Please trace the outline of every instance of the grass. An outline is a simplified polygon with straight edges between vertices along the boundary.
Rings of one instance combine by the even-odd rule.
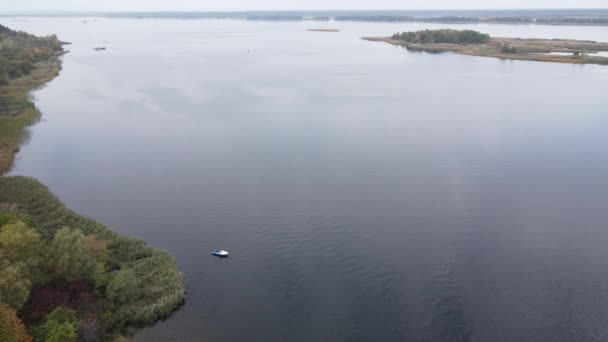
[[[37,121],[40,115],[38,111],[34,108],[25,108],[18,116],[4,117],[0,117],[0,174],[2,174],[10,169],[13,162],[14,156],[19,150],[19,146],[28,139],[27,127]]]
[[[184,278],[179,270],[173,257],[164,251],[147,246],[143,241],[127,237],[112,231],[97,221],[77,214],[63,205],[43,184],[31,177],[0,177],[0,202],[5,206],[16,207],[19,214],[27,214],[32,219],[40,234],[47,238],[54,235],[56,231],[65,226],[81,229],[86,234],[93,234],[109,242],[109,256],[108,264],[110,269],[130,268],[134,270],[136,275],[136,286],[138,293],[136,299],[114,308],[112,314],[113,325],[117,328],[132,326],[148,325],[166,317],[181,305],[185,299],[186,286]]]

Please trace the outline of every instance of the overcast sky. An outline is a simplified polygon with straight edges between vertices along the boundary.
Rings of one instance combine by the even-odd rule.
[[[0,0],[2,4],[0,11],[5,12],[34,11],[225,11],[265,10],[364,9],[486,9],[541,8],[608,8],[608,0],[426,0],[422,1],[418,0]]]

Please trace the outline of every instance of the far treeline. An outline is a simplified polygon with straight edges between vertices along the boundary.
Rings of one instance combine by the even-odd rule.
[[[7,85],[8,81],[29,74],[35,67],[36,62],[48,60],[54,53],[62,50],[62,42],[54,35],[46,37],[37,37],[27,33],[12,30],[0,24],[0,85]]]
[[[485,44],[489,42],[491,38],[488,34],[484,34],[473,30],[460,30],[443,29],[439,30],[426,30],[411,32],[396,33],[391,37],[393,39],[409,43],[420,44],[429,44],[433,43],[438,44],[444,43],[451,44]]]
[[[335,21],[351,21],[374,22],[421,22],[444,23],[485,23],[508,24],[531,24],[554,25],[608,25],[608,17],[543,17],[521,16],[503,16],[487,17],[465,16],[438,16],[418,17],[390,15],[350,15],[346,16],[336,16]]]

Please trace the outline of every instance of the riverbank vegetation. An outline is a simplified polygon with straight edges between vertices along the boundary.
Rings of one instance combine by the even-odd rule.
[[[54,35],[46,37],[37,37],[24,32],[16,31],[10,29],[4,26],[0,25],[0,85],[6,85],[10,80],[27,75],[35,68],[35,63],[48,60],[55,53],[63,50],[61,41]]]
[[[427,30],[423,31],[397,33],[390,37],[363,37],[364,40],[384,42],[405,47],[409,50],[415,51],[438,52],[452,52],[457,54],[518,60],[580,64],[593,64],[608,65],[608,57],[601,56],[599,52],[608,51],[608,43],[602,43],[593,41],[556,39],[530,39],[494,37],[474,31],[466,30]]]
[[[0,273],[4,275],[0,281],[0,300],[19,312],[20,317],[29,326],[35,341],[40,339],[35,336],[47,336],[53,329],[40,327],[49,325],[54,326],[52,313],[61,308],[73,310],[74,319],[69,320],[77,335],[95,336],[96,340],[105,336],[126,331],[133,327],[150,324],[165,317],[182,304],[185,294],[185,280],[177,269],[175,260],[166,252],[146,246],[144,242],[117,234],[94,220],[78,215],[67,208],[38,181],[25,177],[0,177]],[[72,329],[64,326],[62,333]]]
[[[12,163],[13,157],[18,150],[19,146],[27,137],[26,127],[36,121],[40,115],[28,98],[29,92],[43,85],[57,75],[60,69],[60,63],[58,56],[63,53],[62,42],[58,40],[56,36],[38,37],[22,32],[14,31],[0,24],[0,174],[6,171]]]

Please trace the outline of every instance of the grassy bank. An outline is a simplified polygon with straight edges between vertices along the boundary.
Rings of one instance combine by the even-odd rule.
[[[602,43],[591,41],[556,39],[528,39],[491,37],[470,43],[466,40],[462,43],[452,43],[458,39],[450,39],[454,36],[464,35],[474,31],[440,30],[432,31],[425,31],[398,33],[390,37],[363,37],[363,40],[385,42],[391,44],[405,47],[409,50],[432,52],[452,52],[457,54],[505,59],[576,64],[591,64],[608,65],[608,57],[593,55],[601,51],[608,51],[608,43]],[[450,35],[444,37],[443,31],[449,31]]]

